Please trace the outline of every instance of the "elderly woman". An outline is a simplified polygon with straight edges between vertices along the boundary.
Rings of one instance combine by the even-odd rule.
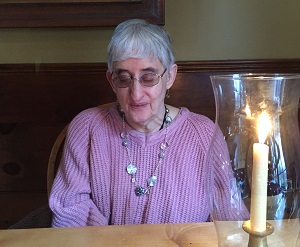
[[[108,48],[108,70],[106,76],[117,98],[117,103],[107,107],[97,107],[85,110],[75,117],[69,127],[60,167],[54,182],[50,198],[50,206],[53,212],[53,227],[123,224],[199,222],[210,220],[210,213],[206,187],[209,170],[205,166],[205,160],[214,129],[214,123],[206,117],[191,112],[185,107],[177,108],[164,103],[175,80],[177,69],[174,59],[169,36],[161,27],[147,23],[146,21],[134,19],[121,23],[115,30]],[[219,179],[220,206],[220,214],[228,215],[226,203],[231,197],[228,188],[226,174],[220,174],[214,179]],[[220,150],[224,150],[224,154],[226,158],[226,144],[220,134]],[[224,160],[216,160],[216,164],[224,165]]]

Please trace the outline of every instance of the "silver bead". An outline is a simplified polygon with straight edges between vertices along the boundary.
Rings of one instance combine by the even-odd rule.
[[[165,122],[167,125],[171,123],[172,122],[172,118],[170,116],[166,116]]]
[[[157,180],[157,178],[155,175],[149,178],[148,179],[147,181],[149,186],[152,187],[156,184]]]
[[[126,138],[125,137],[122,141],[122,145],[125,147],[127,147],[129,144],[129,140]]]
[[[160,149],[163,150],[164,150],[170,145],[166,142],[162,143],[161,142]]]
[[[159,153],[159,158],[164,158],[165,156],[165,152],[163,151]]]

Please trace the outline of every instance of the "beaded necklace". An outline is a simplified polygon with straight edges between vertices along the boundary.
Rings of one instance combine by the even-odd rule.
[[[165,113],[161,129],[166,125],[165,132],[164,141],[160,144],[159,149],[158,161],[153,172],[152,172],[150,177],[147,180],[147,186],[145,187],[142,186],[137,184],[138,182],[136,176],[135,176],[138,169],[137,167],[132,161],[129,148],[130,142],[129,136],[126,130],[125,123],[125,115],[123,111],[122,114],[122,120],[123,128],[121,134],[122,144],[126,150],[127,155],[129,160],[129,164],[125,167],[127,172],[131,177],[131,181],[135,186],[134,193],[138,196],[149,194],[151,187],[155,186],[157,182],[157,178],[156,173],[158,168],[161,164],[163,159],[165,156],[165,152],[169,145],[168,144],[167,139],[168,131],[168,127],[172,120],[172,119],[169,115],[169,110],[165,105]]]

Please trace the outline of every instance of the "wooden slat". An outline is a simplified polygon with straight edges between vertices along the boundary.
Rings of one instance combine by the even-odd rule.
[[[38,72],[31,72],[33,73],[21,72],[13,74],[0,75],[0,90],[1,94],[0,101],[0,105],[5,107],[0,108],[1,123],[41,123],[45,124],[64,123],[68,122],[80,111],[86,108],[116,99],[110,88],[109,84],[103,74],[76,74],[72,74],[68,72],[55,74],[56,73]]]
[[[206,73],[195,72],[191,73],[179,73],[177,77],[176,81],[170,91],[170,98],[166,100],[166,102],[177,107],[186,106],[192,111],[206,116],[213,120],[215,119],[215,104],[213,92],[209,76],[210,75]]]

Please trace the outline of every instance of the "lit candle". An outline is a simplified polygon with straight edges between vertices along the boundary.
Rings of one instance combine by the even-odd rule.
[[[250,222],[250,226],[253,231],[262,232],[266,230],[266,221],[267,199],[267,190],[268,168],[268,159],[269,147],[264,143],[268,134],[270,130],[270,123],[268,115],[264,112],[258,116],[257,124],[259,143],[254,143],[253,148],[253,163],[252,178],[251,199]]]
[[[245,108],[245,112],[247,116],[247,117],[251,117],[251,111],[249,105],[247,104]]]

